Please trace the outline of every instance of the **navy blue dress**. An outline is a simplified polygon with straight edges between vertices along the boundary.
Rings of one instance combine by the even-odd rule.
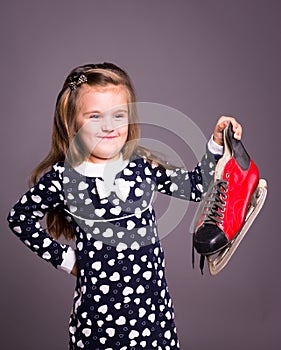
[[[179,345],[174,318],[174,311],[165,276],[165,263],[164,254],[158,234],[156,220],[152,202],[155,191],[187,200],[199,201],[203,192],[213,175],[215,161],[213,155],[208,151],[193,171],[189,172],[182,169],[168,170],[156,164],[151,164],[144,159],[134,155],[116,175],[114,185],[107,189],[102,178],[98,176],[87,176],[65,163],[55,164],[17,203],[11,211],[8,219],[12,230],[29,248],[56,267],[70,272],[76,258],[79,269],[69,326],[69,349],[102,350],[131,350],[152,349],[179,350]],[[61,211],[72,225],[75,235],[75,250],[66,244],[62,244],[52,238],[41,226],[39,222],[47,212],[55,209]],[[72,257],[72,263],[67,268],[67,262]]]

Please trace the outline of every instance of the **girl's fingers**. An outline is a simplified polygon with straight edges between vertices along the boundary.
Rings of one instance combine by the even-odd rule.
[[[232,129],[234,133],[234,138],[237,138],[235,139],[240,140],[242,136],[242,126],[237,122],[235,118],[231,117],[223,116],[219,119],[217,126],[218,126],[218,131],[222,132],[227,126],[229,122],[232,124]]]

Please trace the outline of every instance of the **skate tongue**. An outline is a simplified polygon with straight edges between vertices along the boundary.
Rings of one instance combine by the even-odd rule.
[[[250,157],[245,148],[241,140],[234,139],[234,133],[232,129],[232,125],[230,122],[227,127],[223,131],[224,147],[224,151],[223,155],[219,160],[216,166],[214,179],[217,180],[222,179],[224,169],[227,162],[233,157],[239,165],[243,170],[248,170],[250,165]]]
[[[229,123],[227,127],[223,130],[224,150],[223,156],[221,157],[217,163],[215,170],[215,174],[214,177],[215,181],[218,180],[222,179],[224,169],[226,164],[230,159],[232,156],[232,149],[231,144],[229,141],[228,133],[233,131],[231,129],[231,124]]]

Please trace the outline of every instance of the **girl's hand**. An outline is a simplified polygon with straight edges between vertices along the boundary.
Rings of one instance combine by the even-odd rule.
[[[242,136],[242,126],[237,122],[235,118],[227,116],[221,116],[218,120],[213,133],[213,139],[217,144],[222,145],[223,145],[223,131],[227,126],[229,121],[232,125],[232,129],[234,133],[234,138],[238,140],[240,140]]]

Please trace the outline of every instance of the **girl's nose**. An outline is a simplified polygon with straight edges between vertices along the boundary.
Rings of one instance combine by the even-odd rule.
[[[102,126],[102,130],[108,132],[113,131],[114,129],[112,121],[112,119],[108,117],[105,117],[103,120]]]

